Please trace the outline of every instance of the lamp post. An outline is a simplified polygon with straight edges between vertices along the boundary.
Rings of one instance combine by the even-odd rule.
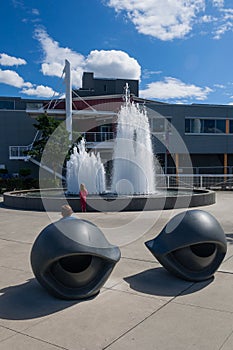
[[[70,62],[67,60],[65,60],[65,66],[64,71],[65,75],[66,95],[66,103],[65,101],[66,109],[66,129],[69,134],[69,140],[72,141],[72,90],[71,71]]]

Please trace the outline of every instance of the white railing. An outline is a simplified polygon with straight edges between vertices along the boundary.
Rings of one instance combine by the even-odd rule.
[[[175,167],[167,167],[166,170],[166,172],[164,168],[164,170],[167,174],[176,174],[177,170],[179,174],[216,174],[216,175],[224,173],[225,170],[227,173],[228,174],[233,174],[233,166],[208,166],[202,167],[204,166],[199,166],[197,167],[186,167],[178,168],[178,169]]]
[[[30,158],[31,157],[27,155],[27,152],[31,150],[33,146],[34,142],[35,142],[39,135],[40,131],[38,130],[35,135],[33,140],[31,144],[26,146],[9,146],[9,159],[12,160],[26,160]]]
[[[165,175],[160,174],[156,176],[157,187],[163,187],[165,186],[170,187],[174,187],[195,188],[220,189],[233,189],[233,174],[197,174],[193,175],[189,174]]]
[[[84,137],[87,143],[90,142],[97,142],[114,141],[112,140],[116,137],[115,136],[114,132],[85,132],[87,133],[83,133],[83,137]]]

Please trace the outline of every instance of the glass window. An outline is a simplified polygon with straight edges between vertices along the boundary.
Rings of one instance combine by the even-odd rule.
[[[185,132],[188,133],[225,133],[226,131],[226,120],[224,119],[219,120],[217,119],[211,119],[191,118],[186,118],[185,121]]]
[[[233,120],[229,120],[229,132],[232,133],[233,133]]]
[[[166,132],[164,131],[170,132],[171,130],[171,118],[151,118],[149,119],[150,127],[152,132]]]
[[[185,133],[190,133],[191,132],[190,123],[191,120],[189,119],[185,119]]]
[[[27,103],[26,108],[28,109],[35,110],[39,109],[43,107],[43,103],[39,103],[38,101],[38,103],[34,103],[30,102],[31,103]]]
[[[14,109],[14,101],[4,100],[2,101],[0,101],[0,109]]]
[[[225,133],[226,131],[226,120],[216,120],[216,133]]]
[[[204,121],[198,118],[194,119],[191,119],[191,129],[190,127],[191,131],[189,132],[194,133],[202,133],[204,128],[204,123],[203,123]]]
[[[215,120],[204,120],[204,133],[214,133],[215,131]]]

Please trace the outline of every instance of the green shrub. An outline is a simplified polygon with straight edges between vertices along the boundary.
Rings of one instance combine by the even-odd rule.
[[[6,169],[0,169],[0,174],[8,174],[8,170]]]
[[[0,178],[0,193],[2,194],[5,192],[17,190],[37,189],[39,188],[39,183],[38,179],[30,178],[12,178],[4,179]]]
[[[19,171],[19,175],[23,177],[25,177],[31,175],[31,169],[29,168],[21,168]]]

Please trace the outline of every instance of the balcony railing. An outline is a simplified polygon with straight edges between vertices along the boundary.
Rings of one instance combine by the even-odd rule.
[[[109,141],[113,141],[115,137],[115,133],[113,132],[87,132],[83,134],[83,136],[88,144],[88,142],[94,143]]]

